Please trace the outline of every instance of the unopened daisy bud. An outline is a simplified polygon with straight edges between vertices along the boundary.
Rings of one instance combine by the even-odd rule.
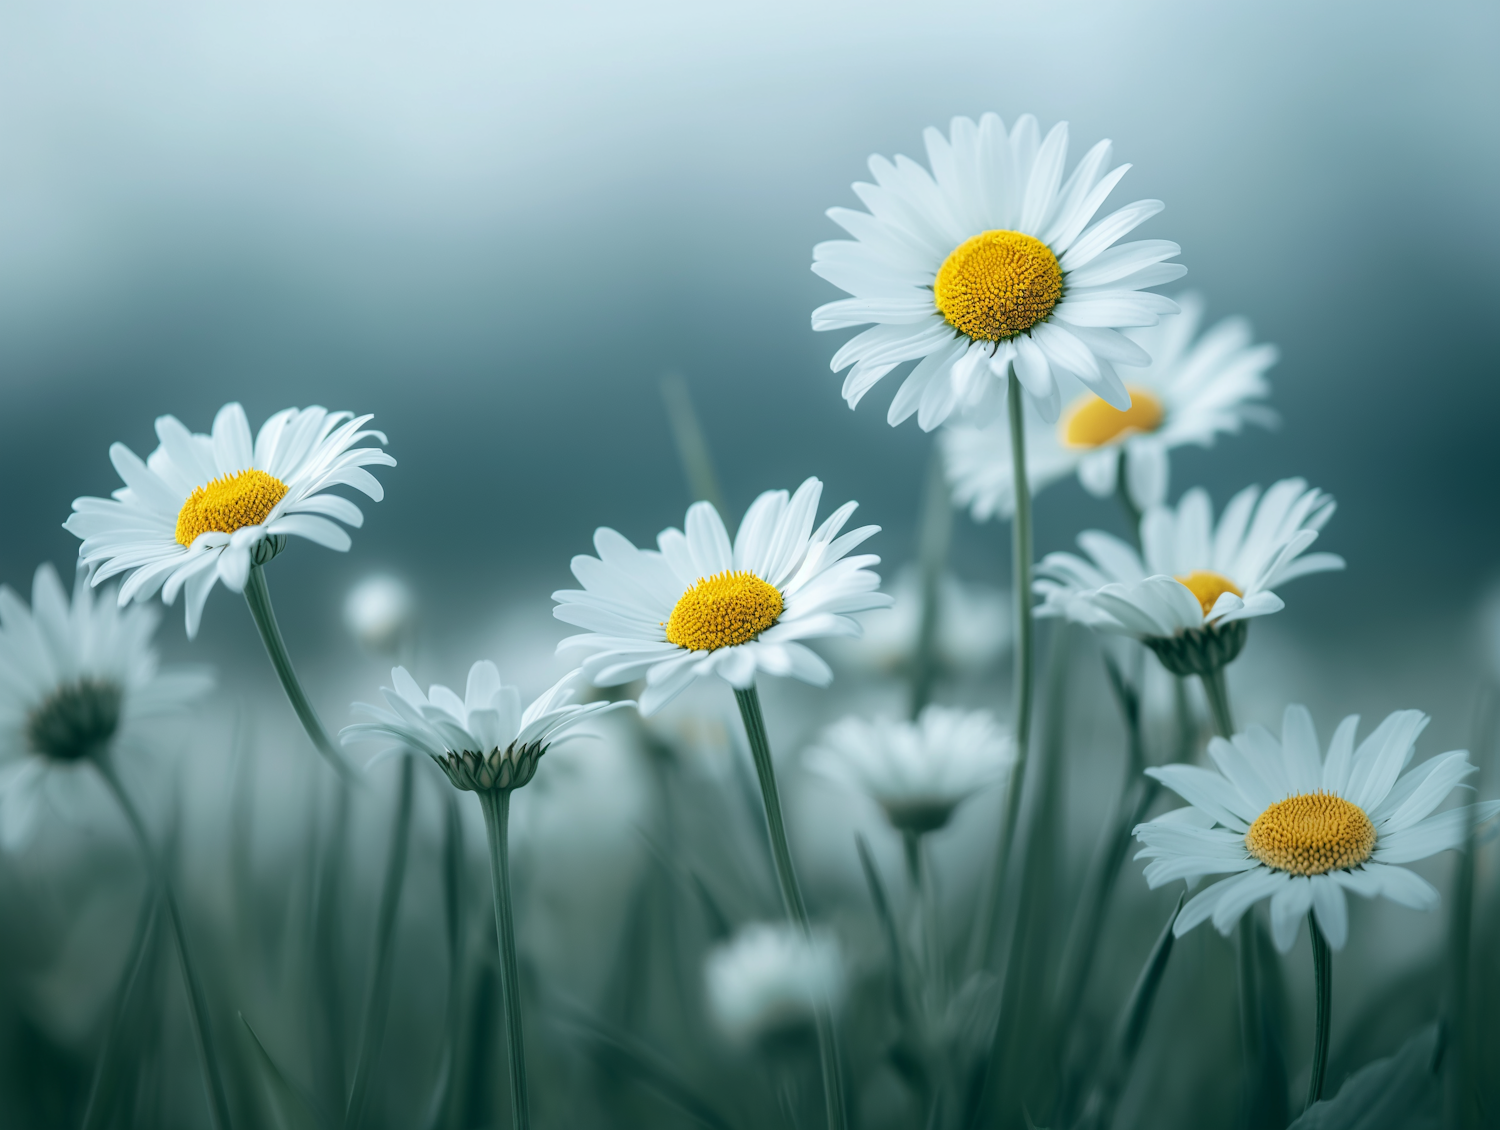
[[[495,748],[485,755],[469,751],[446,752],[433,758],[454,786],[469,791],[508,790],[524,786],[532,779],[545,748],[540,742],[523,745],[513,743],[503,749]]]
[[[761,1043],[813,1025],[819,1008],[833,1009],[843,995],[845,976],[837,940],[824,930],[809,934],[795,926],[758,923],[745,926],[734,938],[711,951],[704,967],[708,1007],[713,1022],[728,1039],[741,1044]]]
[[[415,602],[407,585],[398,578],[388,575],[374,575],[363,580],[350,591],[344,603],[344,621],[349,631],[363,647],[377,654],[394,655],[410,635],[415,623]]]

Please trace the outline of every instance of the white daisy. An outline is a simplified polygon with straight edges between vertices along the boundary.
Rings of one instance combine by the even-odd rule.
[[[876,183],[852,186],[869,213],[834,207],[827,214],[855,239],[824,242],[814,248],[813,271],[854,296],[821,306],[811,317],[815,331],[877,323],[840,347],[831,364],[835,373],[852,364],[842,392],[852,408],[881,377],[903,362],[918,361],[889,407],[892,426],[917,413],[920,427],[930,431],[956,410],[973,407],[1012,370],[1046,420],[1056,420],[1061,401],[1056,373],[1070,373],[1121,411],[1132,402],[1113,366],[1148,364],[1148,354],[1118,330],[1155,324],[1160,315],[1177,311],[1176,303],[1145,289],[1180,278],[1186,268],[1166,262],[1181,250],[1163,239],[1114,244],[1164,207],[1160,201],[1140,200],[1089,224],[1129,165],[1106,172],[1110,142],[1096,144],[1064,180],[1068,141],[1067,123],[1058,123],[1043,140],[1033,116],[1021,116],[1008,135],[999,117],[987,113],[977,125],[969,118],[954,118],[949,138],[931,127],[924,134],[931,171],[905,157],[869,159]]]
[[[593,538],[598,557],[575,556],[570,567],[584,589],[555,591],[555,617],[589,631],[562,641],[558,650],[579,649],[588,652],[581,671],[598,686],[619,685],[644,676],[647,685],[639,703],[644,714],[654,713],[696,678],[717,674],[739,689],[751,687],[757,670],[825,686],[833,676],[826,663],[800,641],[821,637],[860,634],[860,625],[847,614],[889,605],[891,598],[878,592],[877,555],[845,556],[880,528],[870,525],[839,535],[858,503],[847,502],[813,530],[823,484],[809,477],[790,498],[784,490],[760,494],[745,515],[732,545],[716,508],[698,501],[686,512],[685,533],[672,527],[658,535],[656,551],[638,549],[615,530],[600,527]]]
[[[801,928],[786,924],[753,923],[744,927],[730,940],[711,951],[705,962],[705,986],[710,1015],[721,1031],[735,1042],[752,1042],[803,1025],[811,1026],[820,1007],[835,1008],[844,994],[845,974],[836,938],[825,932],[805,933]]]
[[[1208,918],[1226,935],[1250,906],[1269,897],[1273,937],[1283,953],[1293,945],[1300,920],[1311,909],[1332,948],[1342,949],[1348,934],[1345,890],[1367,897],[1381,895],[1405,906],[1430,910],[1438,904],[1439,894],[1427,881],[1401,866],[1463,844],[1471,819],[1484,822],[1500,811],[1500,801],[1433,813],[1475,768],[1464,750],[1441,753],[1403,774],[1429,717],[1415,710],[1393,712],[1356,748],[1357,715],[1344,718],[1323,757],[1309,711],[1295,704],[1286,708],[1281,739],[1255,725],[1228,741],[1215,737],[1208,750],[1219,771],[1182,764],[1146,770],[1190,804],[1137,827],[1134,834],[1146,845],[1136,858],[1150,859],[1144,875],[1153,889],[1171,881],[1234,873],[1195,895],[1183,908],[1173,928],[1178,937]]]
[[[1129,374],[1130,409],[1121,412],[1070,378],[1058,380],[1066,405],[1057,424],[1045,423],[1032,405],[1025,409],[1027,477],[1033,493],[1073,473],[1091,494],[1105,498],[1116,490],[1120,469],[1132,504],[1141,512],[1165,501],[1169,479],[1169,450],[1188,445],[1211,447],[1219,433],[1238,433],[1246,422],[1272,426],[1276,415],[1257,400],[1270,394],[1264,373],[1278,357],[1272,345],[1254,345],[1249,325],[1242,318],[1226,318],[1194,341],[1203,311],[1202,299],[1191,294],[1180,297],[1181,315],[1163,318],[1157,326],[1124,331],[1152,357],[1151,365]],[[956,505],[968,507],[977,521],[1012,515],[1014,507],[1009,425],[1004,417],[983,427],[956,422],[940,436],[947,475]]]
[[[526,785],[534,775],[540,758],[562,734],[587,718],[634,703],[620,702],[570,703],[579,672],[571,672],[523,710],[518,688],[503,685],[495,664],[485,659],[471,665],[463,698],[447,687],[434,684],[425,695],[404,666],[392,669],[393,688],[381,688],[389,710],[359,702],[354,708],[373,720],[344,727],[340,736],[344,743],[385,739],[432,757],[457,788],[473,791],[508,790]]]
[[[9,586],[0,586],[0,840],[8,849],[26,842],[46,804],[66,813],[70,808],[63,791],[76,786],[78,768],[107,754],[141,719],[173,711],[206,691],[213,681],[205,672],[161,673],[151,639],[158,618],[152,609],[120,609],[110,594],[96,595],[80,583],[70,600],[52,566],[44,564],[36,571],[30,608]]]
[[[1002,779],[1013,758],[1012,745],[989,712],[965,710],[935,705],[926,706],[916,721],[870,720],[855,716],[846,717],[828,729],[810,755],[809,767],[825,776],[867,794],[880,805],[893,828],[920,834],[945,827],[957,807],[970,796]]]
[[[339,485],[354,487],[379,502],[383,489],[365,465],[395,466],[395,459],[376,446],[355,446],[369,438],[386,443],[383,433],[361,429],[371,417],[316,408],[282,410],[268,419],[253,440],[242,406],[231,402],[218,411],[211,435],[192,433],[173,416],[160,416],[154,424],[160,444],[144,462],[122,443],[112,444],[109,457],[126,485],[109,498],[77,498],[65,527],[81,539],[80,561],[95,568],[94,583],[123,574],[119,602],[149,599],[159,588],[168,605],[185,589],[187,635],[196,636],[204,603],[216,580],[237,592],[244,589],[252,562],[266,559],[291,534],[343,552],[351,546],[349,535],[330,518],[358,528],[364,520],[358,506],[328,490]]]
[[[1305,553],[1335,510],[1334,499],[1298,478],[1278,481],[1262,495],[1258,487],[1249,487],[1234,496],[1215,527],[1209,495],[1199,487],[1184,495],[1177,508],[1155,507],[1143,516],[1140,529],[1143,552],[1107,533],[1086,530],[1077,540],[1089,559],[1062,552],[1049,553],[1038,566],[1034,589],[1043,599],[1037,615],[1063,615],[1103,632],[1133,636],[1148,644],[1177,673],[1202,673],[1194,669],[1178,670],[1172,663],[1177,649],[1219,638],[1242,647],[1245,620],[1279,611],[1284,605],[1272,588],[1302,575],[1344,568],[1343,559],[1331,553]]]

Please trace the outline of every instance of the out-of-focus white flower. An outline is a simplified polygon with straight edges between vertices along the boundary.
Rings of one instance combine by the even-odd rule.
[[[978,124],[963,116],[952,120],[950,137],[930,127],[924,135],[931,171],[904,157],[869,159],[876,184],[853,185],[868,213],[834,207],[827,215],[855,238],[816,245],[812,270],[853,296],[818,307],[811,317],[815,331],[876,323],[841,346],[830,364],[835,373],[851,365],[842,393],[852,408],[879,380],[904,361],[918,361],[891,403],[887,420],[894,426],[915,413],[924,431],[993,394],[1013,372],[1045,420],[1056,420],[1060,404],[1059,373],[1071,374],[1117,409],[1129,409],[1132,400],[1113,366],[1145,366],[1151,357],[1119,330],[1154,324],[1178,305],[1147,289],[1180,278],[1186,268],[1165,261],[1179,254],[1179,245],[1161,239],[1114,244],[1164,207],[1159,200],[1135,201],[1090,225],[1093,218],[1129,166],[1106,171],[1111,143],[1099,142],[1064,179],[1068,142],[1067,123],[1059,123],[1042,139],[1036,118],[1023,114],[1008,134],[998,116],[986,113]]]
[[[1074,472],[1087,491],[1101,498],[1114,493],[1123,460],[1126,489],[1134,505],[1142,511],[1165,502],[1169,480],[1169,450],[1185,445],[1212,446],[1219,433],[1238,433],[1246,422],[1274,425],[1275,413],[1254,401],[1270,393],[1264,373],[1276,360],[1275,347],[1253,344],[1250,328],[1242,318],[1225,319],[1194,341],[1203,311],[1202,299],[1192,294],[1181,296],[1182,314],[1163,318],[1158,325],[1124,331],[1151,356],[1151,365],[1129,373],[1130,408],[1120,411],[1068,377],[1060,381],[1066,405],[1057,424],[1044,422],[1033,406],[1025,410],[1027,477],[1033,494]],[[956,423],[940,435],[946,473],[956,505],[969,507],[976,521],[1012,515],[1015,503],[1008,421],[1003,416],[985,427]]]
[[[1323,757],[1309,711],[1297,705],[1286,707],[1281,740],[1257,725],[1228,740],[1213,738],[1208,750],[1219,771],[1184,764],[1146,770],[1190,804],[1137,827],[1134,834],[1146,845],[1136,858],[1151,859],[1144,872],[1150,887],[1216,874],[1235,873],[1193,896],[1178,915],[1173,931],[1180,936],[1208,918],[1226,936],[1249,907],[1269,897],[1273,938],[1283,953],[1291,948],[1301,921],[1310,908],[1332,948],[1341,950],[1348,937],[1346,890],[1368,898],[1380,895],[1407,907],[1431,910],[1439,903],[1438,892],[1426,880],[1401,866],[1463,844],[1472,820],[1485,821],[1500,813],[1500,802],[1488,802],[1431,815],[1475,768],[1464,750],[1441,753],[1403,774],[1429,717],[1415,710],[1393,712],[1356,748],[1357,715],[1344,718]]]
[[[969,711],[932,704],[926,707],[915,722],[848,716],[827,729],[810,755],[809,767],[831,779],[866,793],[881,806],[892,826],[921,835],[945,826],[959,804],[1002,778],[1013,759],[1013,745],[988,711]]]
[[[446,686],[434,684],[426,696],[404,666],[392,669],[393,688],[381,688],[390,710],[361,703],[354,707],[374,721],[349,725],[340,732],[344,743],[383,738],[430,756],[458,788],[474,791],[507,790],[527,785],[549,743],[587,717],[634,703],[628,702],[569,703],[578,675],[572,671],[522,711],[519,690],[502,684],[496,665],[485,659],[472,664],[463,699]]]
[[[1010,638],[1009,595],[1001,590],[962,581],[952,574],[943,574],[938,586],[938,613],[934,650],[938,664],[949,671],[970,672],[982,670],[997,661],[1008,649]],[[893,604],[888,608],[873,610],[858,617],[865,630],[862,639],[830,641],[830,652],[839,662],[858,669],[895,673],[905,670],[916,655],[921,627],[923,593],[920,570],[909,566],[899,572],[890,588]]]
[[[362,646],[378,654],[393,655],[410,636],[415,622],[415,602],[408,586],[397,577],[382,574],[368,577],[355,586],[346,597],[343,610],[346,627]]]
[[[373,417],[315,408],[281,410],[266,421],[253,441],[243,407],[231,402],[217,412],[211,435],[192,433],[173,416],[158,417],[155,425],[160,444],[144,462],[122,443],[112,444],[109,455],[124,484],[110,499],[78,497],[65,527],[81,539],[80,562],[96,567],[93,584],[123,574],[119,603],[148,599],[160,589],[165,603],[173,603],[179,590],[185,590],[187,635],[196,636],[206,598],[217,580],[236,593],[245,588],[252,562],[268,556],[286,535],[302,537],[337,551],[348,551],[352,539],[336,522],[359,528],[364,520],[358,506],[328,489],[339,485],[353,487],[379,502],[384,490],[366,465],[395,466],[395,459],[376,446],[359,446],[367,439],[388,442],[381,432],[361,429]]]
[[[732,1041],[748,1043],[812,1022],[818,1007],[836,1008],[844,995],[845,975],[837,940],[827,932],[815,931],[810,935],[794,925],[756,923],[745,926],[731,940],[710,951],[704,968],[709,1012],[716,1025]]]
[[[27,841],[45,803],[67,812],[66,791],[77,786],[77,769],[105,755],[138,720],[178,710],[213,685],[207,672],[160,673],[151,640],[158,619],[155,611],[144,607],[119,608],[111,593],[96,594],[80,583],[70,600],[52,566],[44,564],[36,571],[30,608],[9,586],[0,586],[0,842],[10,849]]]
[[[594,541],[599,557],[575,556],[570,566],[584,589],[554,592],[556,618],[588,630],[563,641],[558,649],[587,651],[581,671],[598,686],[619,685],[644,676],[647,686],[641,697],[641,712],[651,714],[678,695],[696,678],[718,674],[736,688],[751,687],[757,670],[825,686],[833,677],[826,663],[800,641],[814,638],[860,634],[861,628],[848,614],[888,605],[891,598],[878,592],[879,577],[867,568],[879,562],[877,555],[845,556],[880,528],[868,525],[839,536],[858,503],[846,503],[813,530],[823,484],[809,477],[790,498],[786,491],[766,491],[755,500],[741,523],[733,545],[714,506],[698,501],[686,512],[685,533],[672,527],[658,535],[658,551],[638,549],[615,530],[598,528]]]

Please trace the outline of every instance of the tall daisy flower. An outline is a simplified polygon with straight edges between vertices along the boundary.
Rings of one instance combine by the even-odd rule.
[[[1046,423],[1032,405],[1025,410],[1027,477],[1033,493],[1074,473],[1088,492],[1103,499],[1122,486],[1133,509],[1140,512],[1165,502],[1169,480],[1169,451],[1182,445],[1211,446],[1219,434],[1237,434],[1246,423],[1273,426],[1276,414],[1259,402],[1270,393],[1265,373],[1278,357],[1274,346],[1254,344],[1249,324],[1240,318],[1226,318],[1199,336],[1204,303],[1198,295],[1180,296],[1181,315],[1163,318],[1158,325],[1123,331],[1150,355],[1152,363],[1129,374],[1130,408],[1121,412],[1069,377],[1058,381],[1066,403],[1058,422]],[[1008,423],[1003,419],[983,427],[957,421],[941,432],[940,443],[955,504],[969,508],[976,521],[1013,514],[1015,497]]]
[[[1174,764],[1146,770],[1190,804],[1136,827],[1149,886],[1229,874],[1190,898],[1175,921],[1178,937],[1206,920],[1226,935],[1253,904],[1269,899],[1272,936],[1281,952],[1290,950],[1304,916],[1312,933],[1318,990],[1318,1030],[1310,1102],[1317,1099],[1326,1062],[1330,973],[1326,949],[1341,950],[1348,939],[1346,892],[1424,910],[1436,908],[1439,894],[1426,880],[1402,866],[1463,844],[1473,823],[1500,814],[1500,801],[1436,812],[1455,788],[1476,771],[1464,750],[1443,753],[1409,769],[1417,739],[1430,719],[1416,710],[1394,712],[1356,746],[1357,716],[1345,717],[1323,754],[1310,713],[1300,705],[1286,707],[1280,740],[1261,726],[1211,741],[1208,750],[1217,770]]]
[[[508,1065],[514,1123],[521,1128],[530,1125],[508,853],[508,825],[511,792],[529,783],[549,746],[586,719],[633,703],[623,702],[571,703],[578,672],[571,672],[523,710],[518,689],[503,685],[496,665],[484,659],[471,665],[463,697],[443,685],[433,685],[425,695],[404,666],[391,670],[393,687],[381,689],[388,708],[356,703],[355,710],[371,719],[342,729],[341,738],[347,744],[378,739],[431,757],[456,788],[477,793],[486,823],[500,960],[501,1004],[507,1023]]]
[[[977,125],[967,117],[954,118],[948,136],[931,127],[923,133],[931,171],[906,157],[869,159],[875,183],[852,186],[869,212],[833,207],[827,215],[854,238],[815,246],[813,270],[854,297],[825,304],[811,315],[814,330],[831,330],[876,323],[838,349],[831,364],[835,372],[851,367],[842,393],[853,408],[878,380],[905,361],[918,361],[888,409],[892,426],[915,414],[922,429],[930,431],[956,410],[976,405],[993,377],[1003,381],[1012,370],[1045,420],[1056,420],[1061,401],[1055,373],[1070,373],[1122,412],[1132,401],[1114,365],[1143,366],[1150,357],[1119,330],[1153,324],[1177,304],[1146,289],[1180,278],[1186,268],[1169,262],[1181,249],[1167,240],[1116,242],[1164,207],[1159,200],[1136,201],[1091,224],[1096,214],[1130,166],[1107,170],[1112,143],[1102,140],[1064,177],[1069,139],[1067,123],[1058,123],[1042,139],[1035,117],[1023,114],[1008,133],[998,115],[986,114]]]
[[[245,596],[269,655],[292,704],[315,746],[340,771],[348,770],[301,687],[277,625],[262,568],[296,535],[337,551],[348,551],[352,540],[338,522],[358,528],[364,519],[357,505],[330,490],[350,486],[379,502],[384,490],[366,466],[395,466],[395,458],[365,440],[387,441],[383,433],[363,428],[371,418],[317,408],[286,409],[270,417],[253,439],[243,407],[231,402],[217,412],[211,434],[192,433],[172,415],[159,417],[155,424],[159,445],[144,462],[121,442],[111,445],[110,458],[125,485],[108,498],[77,498],[65,527],[81,539],[80,562],[93,570],[94,584],[121,575],[118,601],[148,600],[159,591],[168,605],[184,592],[187,636],[196,637],[206,599],[217,581]]]

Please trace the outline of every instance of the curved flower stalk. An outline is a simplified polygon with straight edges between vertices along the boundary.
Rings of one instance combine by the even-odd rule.
[[[288,537],[300,537],[340,552],[349,550],[352,540],[339,523],[358,528],[364,520],[359,507],[330,489],[347,485],[379,502],[384,490],[366,466],[395,466],[395,458],[365,440],[387,443],[384,433],[363,428],[371,418],[316,407],[286,409],[268,418],[253,439],[243,407],[231,402],[217,412],[211,434],[192,433],[172,415],[159,417],[155,424],[159,445],[144,462],[122,443],[112,444],[109,457],[125,484],[109,498],[78,497],[64,527],[81,539],[80,563],[93,570],[93,584],[120,575],[119,603],[148,600],[159,591],[167,605],[184,593],[187,636],[195,638],[208,595],[217,582],[244,595],[273,665],[294,708],[314,745],[343,774],[349,771],[302,688],[277,625],[262,567],[285,548]]]
[[[488,838],[501,972],[502,1007],[507,1021],[510,1085],[515,1124],[522,1129],[531,1126],[508,856],[508,823],[511,791],[530,782],[549,746],[585,719],[635,703],[631,702],[570,703],[579,672],[571,672],[522,711],[518,689],[502,684],[496,665],[485,659],[472,664],[463,698],[445,686],[433,685],[425,695],[404,667],[392,669],[393,687],[381,689],[388,708],[356,703],[355,709],[372,720],[343,728],[340,735],[345,744],[378,739],[395,743],[395,751],[412,750],[429,755],[456,788],[477,793],[484,814]]]

